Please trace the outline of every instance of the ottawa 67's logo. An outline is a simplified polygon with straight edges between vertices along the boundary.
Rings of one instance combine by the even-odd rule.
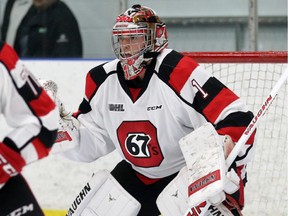
[[[118,127],[117,132],[118,140],[120,144],[123,153],[127,160],[128,160],[135,165],[141,167],[155,167],[160,165],[163,160],[163,155],[161,151],[157,137],[157,130],[155,126],[149,121],[125,121]]]

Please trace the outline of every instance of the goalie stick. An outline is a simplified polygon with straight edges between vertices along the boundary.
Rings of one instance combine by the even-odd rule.
[[[254,117],[246,128],[238,141],[229,155],[226,160],[226,167],[230,167],[237,156],[240,152],[247,141],[258,125],[260,120],[265,114],[268,109],[274,100],[277,96],[277,94],[282,85],[284,84],[288,77],[288,68],[286,68],[286,69],[279,79],[274,87],[269,94],[265,99],[261,106],[256,113]],[[211,205],[208,201],[203,201],[203,203],[201,203],[201,207],[198,206],[196,207],[189,208],[184,215],[185,216],[204,216],[205,214],[208,210]]]

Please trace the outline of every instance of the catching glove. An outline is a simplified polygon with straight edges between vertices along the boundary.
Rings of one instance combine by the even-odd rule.
[[[41,85],[56,104],[59,110],[59,129],[57,133],[57,137],[55,143],[51,149],[51,153],[54,154],[64,152],[69,150],[73,148],[79,144],[79,130],[80,124],[78,120],[73,117],[72,117],[71,113],[66,110],[64,105],[63,103],[59,98],[57,94],[58,90],[58,86],[57,85],[54,81],[50,80],[48,80],[40,79],[39,82]]]

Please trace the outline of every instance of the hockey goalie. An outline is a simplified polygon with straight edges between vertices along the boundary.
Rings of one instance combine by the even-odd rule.
[[[177,176],[173,175],[167,183],[162,186],[162,191],[155,201],[159,210],[163,216],[176,215],[182,216],[195,215],[200,215],[202,211],[204,216],[215,215],[241,215],[241,205],[233,196],[239,196],[239,192],[243,189],[243,182],[236,173],[239,168],[235,169],[236,163],[229,170],[225,164],[225,160],[235,144],[232,140],[230,136],[220,136],[209,122],[201,127],[184,137],[180,141],[180,147],[185,159],[185,165],[180,171]],[[85,215],[104,216],[113,214],[120,215],[138,215],[141,205],[133,195],[132,197],[106,169],[93,174],[91,178],[84,186],[69,209],[67,215]],[[52,81],[39,80],[48,93],[56,102],[59,108],[60,116],[59,120],[60,128],[58,134],[56,143],[52,149],[52,153],[59,153],[71,159],[75,160],[83,161],[78,154],[80,142],[80,122],[69,113],[65,109],[63,104],[57,96],[57,85]],[[112,199],[115,206],[111,207]],[[213,205],[208,206],[206,201]]]

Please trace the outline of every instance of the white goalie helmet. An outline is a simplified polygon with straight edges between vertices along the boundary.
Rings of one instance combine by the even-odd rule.
[[[164,48],[168,46],[168,40],[166,28],[165,22],[164,24],[152,9],[139,5],[134,5],[123,13],[118,16],[116,20],[116,23],[113,28],[112,43],[113,49],[115,54],[120,61],[124,72],[125,80],[131,80],[135,78],[143,72],[148,63],[153,57],[155,53],[161,52]]]

